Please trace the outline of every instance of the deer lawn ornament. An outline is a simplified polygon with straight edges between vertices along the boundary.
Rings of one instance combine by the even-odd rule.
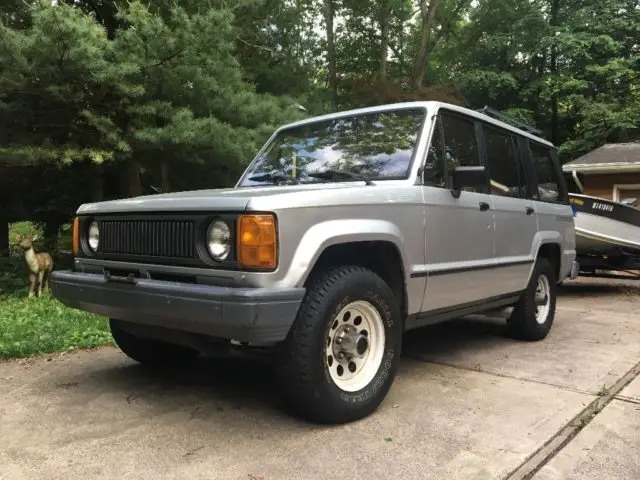
[[[51,255],[45,252],[36,253],[32,243],[37,239],[37,234],[25,237],[16,236],[16,240],[20,245],[24,252],[25,257],[25,261],[29,270],[29,288],[28,297],[35,295],[40,297],[44,289],[48,286],[49,280],[53,265],[53,261]]]

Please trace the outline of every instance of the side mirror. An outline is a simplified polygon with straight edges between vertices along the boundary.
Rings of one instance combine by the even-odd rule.
[[[457,193],[457,197],[462,189],[468,187],[474,188],[481,187],[485,187],[487,184],[486,169],[484,166],[457,166],[453,172],[453,183],[452,190]]]

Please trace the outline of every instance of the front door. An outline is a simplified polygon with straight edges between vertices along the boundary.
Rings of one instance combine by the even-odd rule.
[[[494,208],[491,196],[486,191],[462,191],[457,199],[453,196],[451,190],[451,172],[454,165],[469,166],[481,165],[477,133],[473,119],[445,110],[440,110],[424,172],[423,198],[425,203],[426,229],[425,238],[427,282],[422,308],[422,312],[434,312],[464,307],[492,296],[495,289],[486,274],[494,263]]]

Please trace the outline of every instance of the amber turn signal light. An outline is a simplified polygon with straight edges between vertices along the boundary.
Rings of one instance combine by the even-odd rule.
[[[275,268],[277,264],[277,247],[275,219],[273,215],[260,214],[256,215],[240,215],[238,219],[237,253],[240,266],[250,268]]]
[[[79,231],[79,224],[78,217],[74,217],[73,223],[72,236],[72,246],[74,255],[76,256],[78,255],[80,250]]]

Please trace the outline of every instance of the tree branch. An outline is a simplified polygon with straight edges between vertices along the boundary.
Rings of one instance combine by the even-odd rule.
[[[177,51],[164,58],[158,62],[150,66],[154,67],[157,67],[162,65],[167,62],[176,57],[182,53],[186,50],[186,46],[185,48],[180,49]]]
[[[254,44],[249,42],[245,40],[240,37],[238,37],[238,40],[244,44],[250,47],[261,49],[268,51],[272,53],[273,53],[273,50],[267,47],[259,45]]]

